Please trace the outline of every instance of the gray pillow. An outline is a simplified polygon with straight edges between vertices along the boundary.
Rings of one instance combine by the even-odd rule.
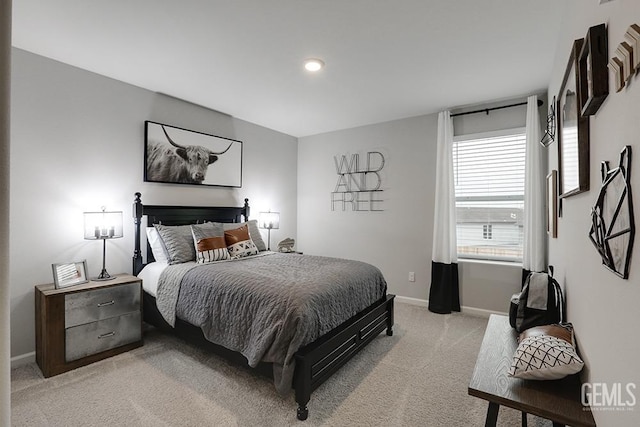
[[[222,224],[224,230],[232,230],[240,227],[246,224],[248,225],[249,233],[251,239],[254,243],[259,251],[266,251],[267,248],[263,240],[260,232],[258,226],[257,220],[249,220],[248,222],[242,223],[216,223],[218,224]]]
[[[196,260],[196,256],[192,233],[191,229],[191,225],[169,226],[158,224],[154,225],[162,240],[167,251],[169,265],[177,264]],[[215,223],[210,223],[198,224],[199,227],[205,228],[218,228],[221,235],[224,231]]]

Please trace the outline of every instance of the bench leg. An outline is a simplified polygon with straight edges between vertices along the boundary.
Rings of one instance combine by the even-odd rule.
[[[565,424],[554,422],[553,423],[553,427],[565,427]]]
[[[525,412],[521,412],[522,419],[521,426],[523,427],[527,427],[527,413]]]
[[[500,406],[500,405],[494,402],[489,402],[486,418],[485,425],[485,427],[495,427],[497,423],[497,419]]]

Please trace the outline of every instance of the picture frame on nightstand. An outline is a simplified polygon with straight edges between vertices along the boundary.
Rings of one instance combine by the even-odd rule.
[[[87,265],[86,259],[82,261],[52,264],[52,268],[55,288],[59,289],[86,283],[88,282]]]

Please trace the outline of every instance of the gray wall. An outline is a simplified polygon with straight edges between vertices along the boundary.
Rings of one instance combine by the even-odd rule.
[[[559,282],[565,287],[568,319],[574,324],[578,345],[588,367],[585,379],[592,382],[605,382],[610,388],[621,382],[623,389],[628,382],[640,387],[640,371],[637,367],[637,359],[640,349],[638,306],[640,299],[640,259],[637,233],[629,280],[621,279],[604,268],[596,251],[588,239],[590,223],[590,210],[596,200],[600,187],[600,161],[609,160],[613,166],[617,164],[620,151],[624,145],[631,145],[634,153],[631,171],[631,184],[637,227],[640,196],[640,164],[638,156],[640,152],[640,76],[636,75],[629,86],[619,93],[615,93],[612,76],[609,75],[610,93],[596,115],[590,118],[590,191],[563,200],[563,214],[558,223],[558,239],[549,239],[550,263],[555,265]],[[567,13],[563,20],[564,31],[558,41],[549,90],[550,97],[559,92],[573,40],[584,37],[590,26],[607,23],[610,58],[630,24],[640,22],[640,6],[637,0],[617,0],[600,6],[597,2],[567,1]],[[594,413],[598,425],[615,426],[640,425],[640,388],[635,388],[636,405],[633,411],[598,411]],[[557,169],[557,142],[549,150],[549,169]]]
[[[10,325],[10,248],[9,242],[10,224],[9,216],[10,180],[9,172],[10,134],[10,97],[11,57],[11,0],[0,3],[0,157],[1,161],[0,168],[0,305],[0,371],[0,425],[10,425],[10,417],[11,413],[10,404]]]
[[[281,211],[281,228],[272,232],[272,241],[276,242],[288,236],[296,237],[296,183],[297,139],[226,115],[82,70],[13,48],[11,156],[11,239],[11,350],[13,357],[34,351],[34,285],[52,282],[51,264],[87,259],[90,275],[95,277],[101,270],[102,246],[99,242],[83,240],[83,212],[97,210],[103,205],[112,210],[122,210],[124,214],[124,238],[107,242],[107,269],[110,273],[131,272],[131,259],[133,252],[133,223],[130,215],[134,192],[140,191],[147,204],[221,205],[241,205],[245,197],[249,197],[254,219],[263,210]],[[243,187],[238,189],[143,183],[144,120],[150,120],[244,141]]]
[[[308,253],[357,259],[372,263],[381,269],[387,280],[391,293],[424,301],[428,299],[431,270],[437,124],[437,114],[432,114],[300,138],[298,154],[298,232],[300,249]],[[368,151],[381,151],[387,159],[382,173],[382,186],[383,212],[359,212],[331,210],[330,194],[336,186],[337,178],[333,156],[359,154],[363,159]],[[497,312],[507,312],[510,296],[520,289],[521,265],[516,264],[460,261],[461,304],[466,307]],[[477,133],[500,129],[524,127],[526,118],[526,106],[492,112],[490,115],[480,114],[459,117],[454,120],[454,127],[457,134]],[[513,103],[514,99],[505,102],[483,105],[482,108]],[[415,282],[408,282],[408,272],[415,272]],[[479,108],[475,106],[461,111]]]

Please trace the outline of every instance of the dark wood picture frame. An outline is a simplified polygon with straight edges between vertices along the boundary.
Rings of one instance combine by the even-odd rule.
[[[589,118],[582,116],[580,109],[580,86],[578,59],[585,39],[579,39],[574,41],[562,84],[557,99],[557,106],[556,111],[558,128],[557,137],[558,141],[559,197],[564,198],[578,194],[589,190],[590,181],[589,168]]]
[[[144,169],[144,182],[151,182],[237,188],[242,188],[242,172],[243,142],[235,140],[145,120]]]
[[[605,23],[589,28],[579,56],[579,80],[581,112],[583,116],[588,116],[596,114],[601,105],[609,93],[609,82],[607,65],[608,59],[608,52],[607,29]]]

